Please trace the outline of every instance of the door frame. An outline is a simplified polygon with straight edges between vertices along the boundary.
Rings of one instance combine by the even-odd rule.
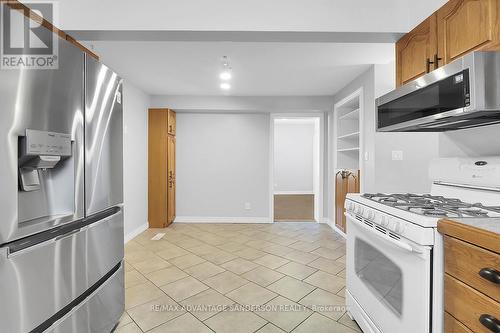
[[[312,180],[317,183],[312,186],[317,190],[314,192],[315,198],[314,216],[317,223],[324,223],[324,213],[323,209],[324,205],[324,172],[325,168],[324,164],[325,134],[325,114],[322,112],[303,112],[301,113],[270,113],[270,130],[269,153],[269,215],[270,223],[274,223],[274,151],[274,121],[277,119],[294,119],[315,118],[319,119],[319,133],[315,133],[318,137],[319,143],[318,147],[319,151],[319,164],[317,169],[318,175],[317,179]]]

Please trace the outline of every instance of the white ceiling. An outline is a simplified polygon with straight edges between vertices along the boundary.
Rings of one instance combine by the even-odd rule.
[[[149,0],[145,1],[129,0],[59,0],[60,22],[62,29],[67,30],[184,30],[241,31],[378,31],[401,32],[408,29],[409,15],[415,0],[271,0]],[[430,3],[444,0],[419,0],[418,2]]]
[[[146,5],[135,0],[66,0],[59,2],[58,25],[88,45],[92,45],[103,61],[137,86],[152,95],[178,95],[287,96],[332,95],[373,64],[384,64],[394,61],[394,42],[402,32],[407,32],[447,0],[251,0],[148,0]],[[220,58],[224,55],[230,56],[233,72],[232,89],[226,93],[219,89]]]
[[[147,93],[155,95],[220,95],[269,96],[332,95],[368,68],[370,64],[388,63],[394,60],[394,44],[314,43],[243,43],[221,42],[120,42],[100,41],[91,43],[104,62]],[[231,81],[232,89],[228,92],[223,92],[219,87],[220,80],[218,77],[222,55],[227,55],[231,62],[233,77]]]

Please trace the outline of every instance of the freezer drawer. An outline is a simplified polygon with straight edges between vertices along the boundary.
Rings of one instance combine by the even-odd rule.
[[[86,242],[86,230],[77,229],[67,233],[18,251],[12,254],[7,254],[4,247],[0,259],[0,320],[2,332],[18,333],[31,331],[88,289],[87,277]]]
[[[85,64],[85,188],[86,216],[90,215],[122,203],[123,199],[123,152],[122,144],[123,140],[122,119],[122,79],[107,67],[90,57],[86,57]]]
[[[124,276],[123,267],[120,267],[116,272],[93,291],[79,304],[63,317],[48,328],[45,332],[49,333],[104,333],[111,332],[114,327],[118,322],[124,310]]]
[[[28,332],[46,323],[49,319],[79,298],[120,264],[123,258],[123,213],[120,207],[114,207],[103,212],[58,228],[12,243],[0,249],[0,330],[11,333]]]
[[[88,226],[87,237],[87,248],[88,274],[89,284],[95,283],[114,267],[124,259],[124,236],[123,211],[120,209],[114,214]]]

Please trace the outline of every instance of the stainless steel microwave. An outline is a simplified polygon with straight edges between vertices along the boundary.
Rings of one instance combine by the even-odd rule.
[[[477,51],[469,54],[410,82],[387,94],[382,96],[376,100],[377,112],[377,132],[444,131],[462,129],[500,123],[500,52],[481,52]]]

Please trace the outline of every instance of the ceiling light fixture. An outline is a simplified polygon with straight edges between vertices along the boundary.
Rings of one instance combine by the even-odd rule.
[[[229,61],[227,56],[223,56],[222,59],[222,70],[220,74],[219,75],[220,79],[225,81],[230,80],[232,76],[231,72],[232,68],[230,66]]]
[[[231,72],[227,70],[226,70],[222,72],[221,72],[219,76],[221,80],[222,80],[226,81],[231,79],[232,75],[231,77]]]
[[[228,83],[225,82],[220,84],[220,88],[223,90],[229,90],[231,87],[232,86]]]

